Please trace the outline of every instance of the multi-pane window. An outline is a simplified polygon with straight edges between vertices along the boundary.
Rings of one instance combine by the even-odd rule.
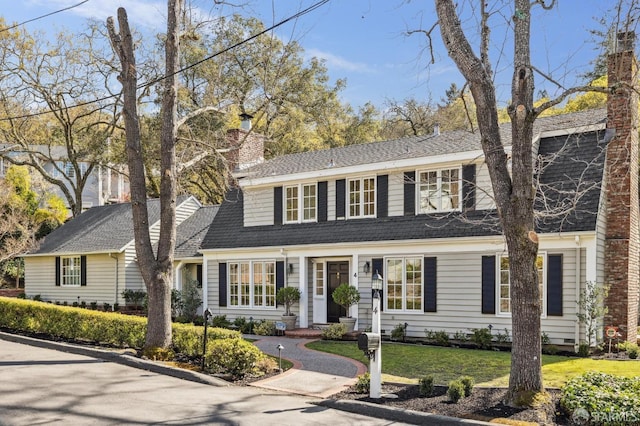
[[[60,284],[63,286],[80,286],[82,277],[81,272],[81,256],[75,257],[62,257],[61,260],[61,271],[60,269],[61,277]]]
[[[460,207],[460,169],[448,169],[424,171],[419,173],[418,192],[419,190],[419,208],[421,213],[458,210]]]
[[[402,257],[400,258],[388,258],[386,261],[386,295],[387,309],[391,310],[422,311],[423,295],[423,257]]]
[[[230,306],[246,307],[275,307],[275,289],[276,285],[275,268],[275,262],[237,262],[235,263],[229,263],[229,275],[228,279],[229,287],[229,302]]]
[[[285,222],[289,223],[308,222],[315,221],[317,216],[317,187],[315,183],[312,184],[305,184],[289,186],[285,187]]]
[[[511,302],[509,260],[508,256],[500,256],[499,273],[499,283],[498,287],[499,297],[499,313],[504,314],[511,313]],[[536,264],[541,302],[544,310],[544,276],[545,278],[544,269],[544,255],[537,255]]]
[[[375,178],[360,178],[349,180],[349,217],[375,217]]]
[[[314,266],[314,278],[315,282],[314,286],[315,290],[315,296],[324,296],[324,263],[315,263]]]

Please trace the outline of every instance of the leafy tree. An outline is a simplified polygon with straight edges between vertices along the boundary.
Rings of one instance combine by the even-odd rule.
[[[0,119],[0,134],[11,149],[3,151],[0,155],[7,161],[16,165],[27,165],[41,175],[43,179],[60,189],[74,216],[82,212],[82,194],[88,179],[98,164],[107,162],[105,156],[108,152],[105,147],[109,138],[114,133],[119,116],[111,102],[102,99],[111,92],[113,74],[109,67],[102,66],[109,62],[107,57],[95,43],[99,38],[95,28],[90,28],[89,32],[77,35],[62,32],[51,42],[39,34],[32,35],[25,30],[6,31],[0,39]]]

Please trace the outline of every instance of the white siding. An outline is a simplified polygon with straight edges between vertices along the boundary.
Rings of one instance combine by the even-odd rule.
[[[493,197],[492,186],[487,165],[484,163],[476,165],[476,210],[495,209],[495,203]]]
[[[244,189],[244,227],[268,225],[273,225],[274,221],[274,188],[263,188],[259,189]]]
[[[336,220],[336,180],[329,180],[327,187],[327,212],[328,212],[327,216],[329,221],[333,221]]]
[[[196,212],[200,207],[199,203],[193,197],[189,197],[188,199],[176,208],[176,225],[178,225]]]
[[[388,184],[388,212],[389,216],[404,216],[404,173],[400,172],[396,172],[389,175]]]
[[[115,296],[116,268],[116,260],[105,254],[87,256],[86,286],[55,286],[55,256],[35,257],[25,257],[25,293],[28,298],[39,294],[44,301],[62,302],[66,301],[70,304],[74,302],[97,302],[100,307],[104,303],[113,304]]]

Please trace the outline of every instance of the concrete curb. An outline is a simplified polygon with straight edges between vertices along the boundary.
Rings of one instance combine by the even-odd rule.
[[[106,361],[113,362],[140,369],[212,386],[223,387],[233,385],[221,379],[201,373],[179,368],[156,362],[135,357],[125,350],[108,350],[65,343],[46,340],[42,340],[21,335],[0,332],[0,339],[17,343],[48,349],[71,353],[84,356],[102,359]]]
[[[394,407],[381,406],[377,404],[360,401],[348,400],[324,400],[316,403],[317,405],[325,407],[362,415],[398,422],[420,425],[436,425],[440,426],[457,425],[496,425],[491,423],[474,420],[449,417],[434,414],[402,409]]]

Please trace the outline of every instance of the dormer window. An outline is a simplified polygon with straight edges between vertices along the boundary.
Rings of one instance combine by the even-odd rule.
[[[370,178],[366,178],[350,179],[348,182],[349,194],[348,192],[349,208],[349,218],[374,217],[376,213],[375,209],[376,203],[375,185],[376,179],[372,177]]]
[[[317,220],[317,185],[314,183],[310,184],[301,184],[284,187],[285,195],[285,223],[313,222]]]
[[[451,169],[431,170],[419,172],[418,193],[419,209],[419,213],[427,213],[445,211],[454,211],[460,209],[461,188],[460,179],[460,168]]]

